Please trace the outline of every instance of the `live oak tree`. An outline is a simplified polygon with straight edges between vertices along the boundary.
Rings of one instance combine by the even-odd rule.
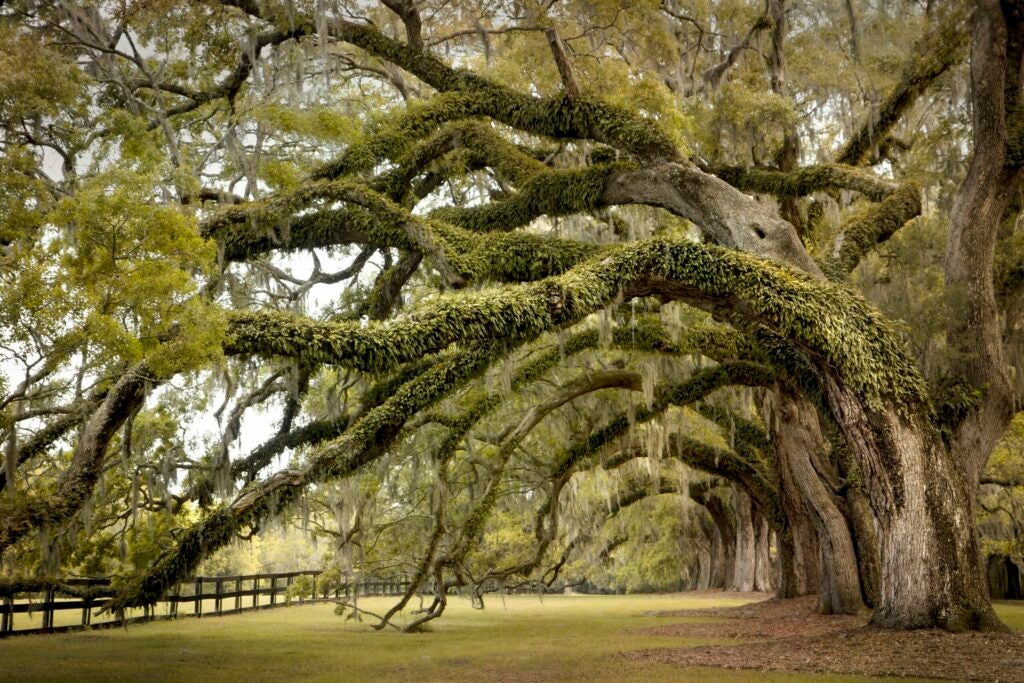
[[[866,600],[882,627],[1000,628],[989,603],[974,516],[974,495],[990,454],[1015,412],[1019,264],[1014,245],[1020,180],[1021,8],[1013,2],[907,4],[904,19],[850,1],[831,10],[793,0],[717,3],[704,14],[682,3],[472,3],[383,0],[381,4],[211,1],[87,5],[23,2],[4,6],[5,58],[3,129],[4,350],[11,379],[3,388],[5,463],[0,549],[10,554],[80,526],[115,466],[129,481],[123,531],[141,507],[200,519],[177,530],[173,547],[121,588],[113,609],[150,604],[212,553],[276,516],[320,505],[338,516],[342,548],[365,525],[360,512],[386,506],[389,484],[419,495],[405,509],[426,511],[419,533],[391,539],[408,554],[416,585],[434,585],[435,603],[412,626],[442,614],[450,584],[480,591],[488,579],[557,574],[573,550],[596,540],[559,522],[575,505],[563,492],[593,468],[622,469],[620,500],[639,490],[690,500],[710,512],[706,536],[744,556],[742,585],[764,585],[768,529],[779,537],[781,596],[821,591],[823,611],[853,612]],[[923,354],[856,288],[879,269],[870,256],[907,227],[946,213],[925,200],[951,196],[940,281],[954,315],[936,316],[930,340],[942,353]],[[203,445],[160,430],[154,414],[194,418],[207,394],[223,395],[221,440]],[[276,432],[245,455],[231,457],[247,410],[278,405]],[[961,106],[969,79],[971,121],[930,120],[920,97]],[[642,477],[629,461],[667,458],[675,475]],[[713,496],[692,486],[694,468],[733,483]],[[535,499],[533,530],[499,535]],[[310,293],[347,281],[348,287],[328,305],[313,306]],[[942,162],[967,166],[955,187],[932,168]],[[572,410],[599,395],[607,406],[572,420]],[[841,22],[849,50],[837,50],[828,28]],[[948,123],[958,132],[948,147],[936,142]],[[487,557],[497,545],[517,548],[510,558]],[[272,471],[278,455],[296,452],[290,466]],[[745,387],[741,400],[720,400],[730,387]],[[363,481],[333,501],[330,488]],[[974,149],[969,162],[956,157],[965,141]],[[917,30],[917,43],[887,40]]]

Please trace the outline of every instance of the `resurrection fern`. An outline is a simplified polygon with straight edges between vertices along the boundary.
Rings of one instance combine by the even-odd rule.
[[[653,279],[661,294],[690,301],[742,308],[749,325],[765,327],[800,351],[818,372],[834,375],[863,397],[869,407],[879,410],[887,399],[905,406],[927,404],[925,385],[891,326],[876,309],[843,285],[825,283],[772,262],[724,249],[685,241],[652,240],[616,248],[601,260],[591,259],[562,275],[532,283],[441,297],[399,320],[362,327],[352,322],[316,322],[280,312],[242,312],[231,315],[225,349],[228,354],[252,353],[297,357],[312,363],[334,363],[374,372],[390,369],[459,341],[495,339],[518,344],[545,332],[574,324],[620,297],[650,293]]]

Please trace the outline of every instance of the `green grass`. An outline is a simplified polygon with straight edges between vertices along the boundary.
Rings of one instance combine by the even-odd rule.
[[[331,604],[306,605],[217,618],[189,619],[67,634],[19,637],[0,641],[0,680],[33,681],[99,681],[122,680],[168,681],[391,681],[537,681],[560,680],[607,681],[863,681],[868,679],[838,676],[807,676],[683,668],[666,665],[644,664],[609,657],[617,652],[656,647],[675,647],[715,642],[640,634],[642,628],[675,620],[645,615],[650,611],[734,605],[738,601],[681,595],[658,596],[552,596],[540,601],[535,597],[490,598],[487,611],[472,610],[465,600],[454,598],[448,613],[426,634],[379,633],[335,615]],[[1003,602],[996,607],[1003,619],[1017,628],[1024,628],[1024,606]],[[389,600],[364,598],[360,606],[376,611],[385,609]]]
[[[997,613],[1004,623],[1014,630],[1024,630],[1024,602],[1020,601],[995,601],[994,606]]]

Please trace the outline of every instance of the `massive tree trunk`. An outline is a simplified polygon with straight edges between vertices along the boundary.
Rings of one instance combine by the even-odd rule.
[[[696,590],[700,591],[710,589],[711,583],[712,556],[707,548],[699,548],[697,552],[698,572],[698,577],[696,583]]]
[[[820,580],[819,555],[815,530],[797,485],[786,451],[788,444],[785,439],[780,440],[777,434],[774,443],[780,482],[779,486],[781,503],[787,522],[787,528],[779,537],[779,586],[777,592],[778,598],[792,598],[812,594],[819,590]]]
[[[1021,132],[1022,54],[1024,50],[1024,12],[1019,3],[982,0],[977,3],[971,59],[972,107],[974,148],[968,171],[954,201],[944,266],[947,287],[962,298],[964,308],[952,316],[947,339],[958,354],[951,378],[961,385],[958,398],[949,399],[946,419],[954,423],[952,451],[965,470],[969,481],[975,488],[986,463],[1015,410],[1003,343],[1003,326],[995,297],[993,264],[1000,224],[1022,181]],[[981,400],[962,399],[973,390]]]
[[[756,556],[755,550],[756,544],[751,497],[734,484],[732,488],[736,523],[736,542],[734,559],[735,565],[732,582],[728,589],[739,591],[753,591],[755,582]]]
[[[717,522],[714,526],[710,556],[709,588],[725,588],[731,562],[727,550],[728,546],[726,538],[723,537],[722,531]]]
[[[772,33],[772,48],[767,57],[771,80],[772,92],[783,97],[787,96],[786,77],[786,65],[784,45],[788,27],[786,0],[768,0],[768,11],[773,22]],[[778,170],[789,172],[797,167],[800,155],[800,145],[795,122],[784,123],[783,140],[777,159]],[[780,200],[780,214],[801,233],[802,222],[798,202],[796,197],[785,197]]]
[[[696,590],[706,590],[712,587],[712,579],[715,556],[715,527],[705,514],[695,514],[690,517],[698,525],[699,529],[705,540],[705,544],[697,545],[697,558],[699,565],[699,573],[696,586]]]
[[[755,573],[754,590],[758,591],[767,592],[772,590],[772,563],[770,549],[772,532],[766,518],[755,509],[754,521],[755,535]]]
[[[825,443],[819,427],[817,415],[809,404],[782,393],[779,400],[779,424],[776,435],[789,468],[817,533],[821,562],[821,585],[818,611],[824,614],[855,614],[863,607],[856,554],[847,523],[813,466],[811,459],[812,452],[822,453]]]
[[[917,406],[872,411],[834,383],[826,393],[852,453],[856,456],[870,492],[871,505],[880,527],[879,542],[882,567],[881,596],[871,621],[879,626],[895,628],[923,628],[938,627],[953,631],[1003,629],[988,600],[984,576],[980,568],[977,532],[969,510],[973,489],[930,423],[925,420],[926,408]]]

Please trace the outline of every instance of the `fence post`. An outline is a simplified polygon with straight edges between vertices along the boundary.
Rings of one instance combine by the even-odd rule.
[[[203,581],[201,577],[196,577],[195,582],[195,596],[194,613],[196,617],[201,617],[202,613],[202,600],[201,598]]]
[[[44,595],[43,628],[52,630],[53,626],[53,611],[55,596],[55,591],[51,588],[46,591]]]
[[[219,617],[222,613],[222,588],[223,582],[220,578],[215,581],[216,598],[215,599],[215,611]]]
[[[235,582],[235,610],[241,611],[241,587],[242,581],[240,575]]]
[[[4,611],[2,617],[0,620],[0,630],[6,633],[7,632],[13,631],[13,597],[9,595],[4,597]]]
[[[253,583],[253,597],[252,606],[255,610],[259,605],[259,589],[260,577],[258,574],[254,576]]]
[[[270,606],[276,606],[277,582],[277,576],[272,574],[270,589],[271,587],[270,598]]]
[[[181,589],[181,585],[179,581],[175,586],[173,594],[171,597],[168,611],[171,618],[177,618],[178,605]]]

